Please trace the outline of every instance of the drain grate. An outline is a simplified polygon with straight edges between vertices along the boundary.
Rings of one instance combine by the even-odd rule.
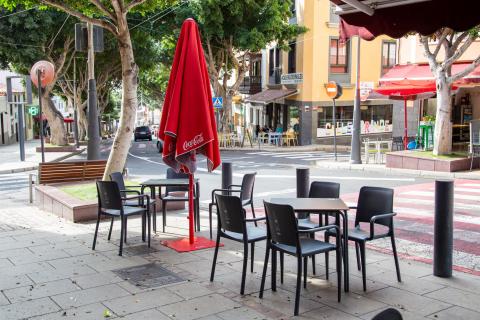
[[[160,287],[176,283],[184,282],[187,281],[176,274],[164,268],[157,263],[151,263],[147,264],[115,270],[113,272],[133,285],[139,287],[143,289],[147,289]]]

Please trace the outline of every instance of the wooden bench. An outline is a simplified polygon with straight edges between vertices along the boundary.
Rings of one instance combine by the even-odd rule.
[[[105,160],[86,160],[84,161],[58,162],[40,163],[39,167],[38,180],[38,184],[48,184],[66,182],[93,180],[102,179],[105,169],[107,161]]]

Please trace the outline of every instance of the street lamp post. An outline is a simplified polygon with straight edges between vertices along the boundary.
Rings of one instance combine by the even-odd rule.
[[[87,24],[88,36],[88,108],[88,117],[89,121],[88,126],[88,133],[87,156],[87,160],[98,160],[100,157],[100,140],[98,120],[97,104],[97,100],[96,81],[94,75],[94,53],[93,30],[93,24],[89,23]]]

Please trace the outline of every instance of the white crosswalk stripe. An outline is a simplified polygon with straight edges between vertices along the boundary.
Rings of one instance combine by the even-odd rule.
[[[0,193],[6,193],[29,187],[28,186],[28,173],[19,173],[15,174],[8,174],[0,175]]]
[[[247,154],[252,155],[270,157],[276,159],[280,158],[307,161],[326,160],[330,160],[334,158],[334,153],[332,152],[321,151],[305,152],[264,152],[258,151],[260,152],[251,152]],[[349,157],[349,154],[345,153],[337,153],[337,157],[341,158],[344,157]]]

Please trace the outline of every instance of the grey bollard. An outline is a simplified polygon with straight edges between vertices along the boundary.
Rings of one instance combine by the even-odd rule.
[[[309,191],[309,168],[297,168],[296,171],[296,180],[297,198],[304,198],[308,197]],[[305,218],[307,214],[303,213],[299,213],[297,218]]]
[[[435,210],[434,233],[434,253],[433,257],[434,263],[434,275],[440,277],[452,277],[452,262],[453,240],[453,216],[454,194],[454,182],[451,180],[436,180],[435,185]]]
[[[227,189],[232,183],[232,163],[224,162],[222,162],[222,189]],[[226,192],[223,192],[223,195],[227,195],[230,193]]]

